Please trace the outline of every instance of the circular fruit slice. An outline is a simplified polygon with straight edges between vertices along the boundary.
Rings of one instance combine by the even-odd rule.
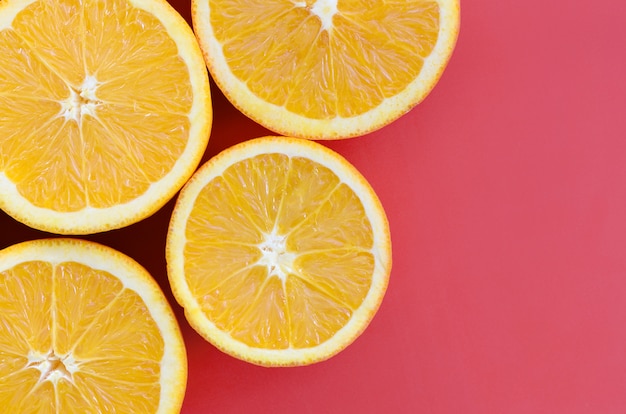
[[[201,52],[189,24],[164,0],[6,0],[0,3],[0,207],[16,219],[38,229],[65,234],[88,234],[126,226],[149,216],[161,207],[181,188],[200,162],[208,141],[212,119],[212,112],[208,76]]]
[[[237,0],[192,0],[193,25],[212,76],[227,98],[244,113],[262,125],[281,134],[317,139],[335,139],[361,135],[379,128],[393,121],[424,99],[438,81],[453,51],[459,30],[460,18],[459,0],[395,0],[391,1],[321,0],[256,0],[243,3]]]
[[[10,412],[65,413],[179,413],[186,389],[187,365],[184,343],[172,310],[158,285],[138,263],[113,249],[91,242],[69,239],[45,239],[17,244],[0,251],[0,406],[10,408]]]
[[[310,364],[329,358],[348,346],[367,326],[380,305],[386,289],[391,266],[391,245],[388,223],[382,206],[373,190],[357,170],[338,154],[313,141],[282,137],[263,137],[243,143],[226,150],[203,165],[184,187],[175,206],[168,233],[166,254],[170,284],[191,325],[210,342],[231,355],[256,364],[270,366]]]

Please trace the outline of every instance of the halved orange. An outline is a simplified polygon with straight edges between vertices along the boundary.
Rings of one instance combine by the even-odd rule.
[[[162,207],[183,185],[198,165],[208,142],[212,119],[212,112],[208,76],[201,52],[190,26],[165,0],[6,0],[0,3],[0,207],[16,219],[38,229],[65,234],[86,234],[122,227],[143,219]]]
[[[131,258],[111,248],[91,242],[69,239],[45,239],[17,244],[0,251],[0,408],[9,413],[179,413],[186,389],[187,363],[183,339],[173,313],[163,293],[147,271]]]
[[[175,206],[168,233],[166,255],[170,284],[191,325],[210,342],[230,355],[256,364],[269,366],[304,365],[324,360],[340,352],[356,339],[371,321],[380,305],[387,287],[391,266],[391,243],[388,223],[382,206],[374,191],[365,179],[344,157],[313,141],[284,137],[263,137],[239,144],[224,151],[204,164],[183,188]]]
[[[238,0],[192,0],[193,25],[212,76],[226,97],[238,108],[255,121],[280,134],[317,139],[335,139],[362,135],[392,122],[424,99],[438,81],[452,54],[458,34],[460,22],[459,0],[402,0],[380,1],[350,0],[257,0],[242,2]]]

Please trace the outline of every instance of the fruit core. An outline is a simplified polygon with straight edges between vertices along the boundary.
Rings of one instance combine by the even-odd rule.
[[[321,29],[322,30],[330,31],[332,28],[332,20],[333,16],[337,13],[337,0],[309,0],[295,3],[296,7],[303,7],[309,10],[311,13],[319,18],[322,24]]]
[[[71,354],[61,357],[57,356],[52,349],[47,354],[41,355],[31,353],[28,358],[27,368],[36,368],[41,372],[39,382],[48,381],[56,385],[56,384],[61,378],[72,383],[72,374],[78,370],[78,365]]]
[[[97,107],[102,103],[96,96],[96,91],[98,84],[98,82],[96,78],[92,76],[87,76],[79,88],[69,87],[70,96],[60,103],[62,108],[61,111],[61,116],[65,118],[65,120],[72,120],[80,124],[84,115],[90,115],[95,117]]]
[[[286,236],[279,235],[275,233],[265,235],[265,241],[259,245],[262,255],[262,256],[258,263],[267,267],[269,277],[275,276],[282,280],[284,283],[289,273],[293,273],[293,263],[295,259],[295,255],[287,251],[286,244]]]

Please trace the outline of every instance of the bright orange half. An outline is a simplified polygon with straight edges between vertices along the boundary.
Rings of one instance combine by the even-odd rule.
[[[207,71],[192,30],[182,17],[164,0],[6,0],[0,3],[0,207],[13,217],[35,228],[57,233],[72,234],[93,233],[126,226],[154,213],[178,191],[197,167],[207,145],[212,119],[212,112]]]
[[[265,137],[246,142],[226,150],[201,167],[182,190],[174,210],[168,234],[166,255],[170,282],[174,293],[192,326],[208,340],[227,353],[252,363],[269,366],[310,364],[329,358],[344,349],[357,338],[373,318],[383,299],[391,268],[391,245],[388,223],[382,205],[371,187],[360,173],[340,155],[313,141],[282,137]]]
[[[335,139],[362,135],[392,122],[424,99],[437,83],[452,54],[459,31],[460,19],[459,0],[396,0],[386,1],[350,0],[192,0],[193,25],[212,76],[227,98],[244,113],[266,127],[280,134],[317,139]]]
[[[142,413],[179,413],[186,387],[187,365],[184,343],[174,315],[160,288],[144,268],[128,257],[110,248],[90,242],[70,239],[48,239],[21,243],[0,251],[0,407],[2,412],[51,414],[66,413]]]

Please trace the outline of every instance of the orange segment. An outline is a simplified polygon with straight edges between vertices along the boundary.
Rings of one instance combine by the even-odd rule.
[[[54,281],[55,281],[54,297],[56,302],[55,309],[55,329],[54,333],[55,347],[58,353],[63,354],[70,353],[94,323],[96,316],[101,314],[108,307],[112,306],[116,298],[124,288],[121,281],[109,274],[93,269],[86,265],[73,262],[71,263],[62,263],[56,268]],[[87,296],[76,296],[74,291],[91,291],[99,293],[97,297]],[[83,315],[78,320],[75,315]]]
[[[23,10],[16,15],[11,25],[12,29],[39,61],[73,87],[78,88],[83,82],[85,75],[84,71],[82,38],[80,34],[84,32],[83,25],[83,10],[79,3],[74,0],[61,0],[53,2],[37,1],[25,6]],[[59,22],[65,22],[61,26]]]
[[[327,199],[317,210],[310,214],[302,217],[302,221],[289,230],[285,246],[290,250],[300,253],[315,250],[332,249],[348,247],[371,249],[373,242],[372,229],[360,198],[349,185],[342,183],[337,189],[329,194]]]
[[[248,218],[239,207],[234,194],[225,182],[224,177],[220,177],[210,183],[207,187],[198,197],[203,201],[193,206],[197,211],[190,220],[190,227],[187,234],[190,239],[219,240],[228,240],[239,243],[259,243],[262,239],[262,234],[258,229],[249,225]],[[213,218],[209,224],[206,220],[207,216]]]
[[[246,142],[226,150],[201,167],[181,192],[170,223],[166,252],[169,279],[174,293],[192,326],[208,340],[224,351],[241,359],[263,365],[303,365],[326,359],[343,349],[358,336],[373,317],[384,295],[391,266],[391,248],[388,224],[378,198],[362,176],[343,158],[319,144],[293,138],[265,137]]]
[[[3,322],[0,326],[7,326],[6,331],[0,337],[2,341],[2,349],[9,353],[14,357],[23,358],[27,356],[25,351],[31,350],[42,354],[52,347],[52,339],[49,333],[52,329],[52,299],[50,294],[41,294],[40,290],[51,292],[53,288],[51,275],[53,267],[48,263],[32,261],[25,263],[21,263],[0,273],[0,283],[2,298],[0,302]],[[34,278],[32,274],[39,274],[44,276]]]
[[[24,98],[20,95],[28,92],[16,90],[4,93],[0,91],[0,113],[4,122],[0,123],[0,152],[0,168],[11,182],[22,182],[25,175],[31,173],[30,169],[22,168],[26,162],[33,163],[51,154],[55,144],[55,139],[65,123],[57,117],[59,110],[59,105],[52,100],[44,99]],[[0,88],[2,88],[2,82],[0,78]],[[7,110],[10,106],[11,112]]]
[[[78,126],[74,123],[66,123],[59,119],[54,119],[48,127],[32,138],[39,138],[42,144],[37,144],[31,149],[16,153],[7,153],[8,162],[6,177],[13,182],[22,197],[30,200],[33,206],[63,212],[79,211],[87,207],[88,195],[85,181],[84,162],[80,159],[83,155],[81,133]],[[28,161],[29,168],[23,168]]]
[[[42,101],[48,100],[57,101],[65,98],[67,94],[67,87],[63,80],[50,69],[45,63],[38,59],[36,54],[14,30],[0,30],[0,55],[4,61],[12,63],[3,66],[0,72],[0,97],[18,97],[22,99],[11,101],[15,104],[25,103],[22,101],[28,99]]]
[[[39,229],[59,233],[85,234],[119,228],[143,219],[156,211],[176,193],[196,168],[207,145],[212,119],[209,83],[201,52],[191,29],[180,15],[164,0],[56,1],[8,0],[0,4],[0,118],[8,121],[0,123],[0,207],[17,219]]]
[[[257,294],[248,304],[246,311],[237,315],[237,323],[230,333],[233,338],[252,347],[267,349],[287,349],[290,345],[290,323],[291,311],[287,308],[286,295],[281,280],[275,277],[270,277],[264,272],[264,279],[260,289]]]
[[[147,272],[131,259],[109,248],[90,242],[66,239],[53,239],[20,243],[0,252],[0,404],[17,412],[82,413],[111,412],[170,413],[179,412],[186,385],[186,358],[183,340],[172,311],[158,286]]]
[[[290,342],[294,348],[307,348],[317,346],[327,341],[335,335],[340,328],[346,325],[352,316],[352,311],[348,307],[343,306],[326,293],[296,277],[290,277],[286,285],[292,321],[290,333]]]
[[[248,228],[250,219],[261,234],[271,232],[276,221],[285,188],[287,175],[289,168],[289,158],[281,154],[268,154],[259,156],[252,160],[243,160],[239,163],[228,168],[223,174],[224,179],[228,185],[231,193],[234,197],[233,204],[239,209],[243,206]],[[269,170],[274,171],[270,176],[265,172]]]
[[[294,269],[301,279],[307,283],[335,298],[336,302],[343,304],[350,309],[354,310],[358,308],[366,296],[371,286],[371,275],[375,268],[375,259],[369,251],[347,248],[333,250],[332,249],[302,254],[294,262]]]
[[[276,228],[278,233],[282,234],[286,234],[305,218],[313,214],[334,190],[339,184],[339,177],[330,169],[318,163],[315,163],[305,157],[292,157],[287,184],[284,190],[285,194],[291,195],[282,199],[281,215],[277,217]]]
[[[424,99],[437,82],[451,55],[459,30],[459,0],[410,0],[377,2],[362,0],[278,0],[242,2],[235,0],[192,0],[193,24],[213,78],[224,93],[240,110],[261,124],[282,134],[319,139],[333,139],[359,135],[388,124]]]
[[[196,297],[210,300],[219,291],[224,280],[230,279],[229,286],[235,284],[235,277],[241,277],[243,273],[251,270],[247,264],[257,262],[263,255],[256,246],[236,243],[227,243],[218,241],[215,245],[201,242],[201,238],[187,238],[190,240],[185,249],[185,268],[187,273],[199,274],[203,272],[203,277],[191,279],[189,287]],[[207,310],[219,307],[223,301],[218,301],[214,304],[206,303]],[[194,227],[190,226],[188,231],[192,232]],[[215,310],[218,315],[226,310],[221,311]]]
[[[220,329],[227,332],[232,332],[239,328],[241,317],[248,311],[263,288],[263,285],[267,275],[265,269],[256,266],[251,268],[246,268],[241,271],[228,275],[221,275],[222,277],[216,285],[214,289],[206,290],[194,290],[198,295],[198,302],[204,312],[216,325]],[[195,279],[192,283],[199,284]]]

